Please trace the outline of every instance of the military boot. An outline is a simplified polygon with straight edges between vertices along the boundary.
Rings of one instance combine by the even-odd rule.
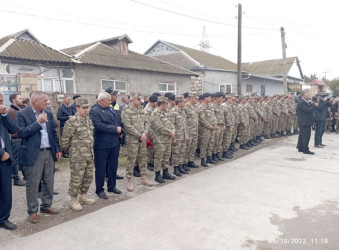
[[[217,162],[212,159],[212,156],[208,156],[206,162],[206,163],[217,164]]]
[[[174,170],[173,174],[180,177],[181,175],[182,177],[182,174],[179,169],[179,166],[174,166]]]
[[[134,191],[134,187],[133,178],[127,178],[127,191],[132,192]]]
[[[248,141],[246,145],[248,148],[252,148],[254,146],[249,142]]]
[[[168,169],[168,168],[164,169],[163,170],[163,176],[162,174],[163,179],[175,180],[176,178],[176,177],[169,174]]]
[[[233,158],[233,154],[232,151],[228,150],[227,152],[226,150],[226,159],[232,159]]]
[[[158,172],[155,172],[155,181],[159,183],[165,183],[165,182],[160,173],[160,171],[156,171]]]
[[[190,168],[186,165],[188,164],[182,164],[182,168],[187,172],[191,171],[190,170]]]
[[[212,154],[212,160],[216,162],[217,163],[221,162],[217,159],[216,154]]]
[[[196,157],[200,157],[200,150],[201,149],[197,148],[195,154]]]
[[[249,150],[249,146],[248,148],[246,144],[242,144],[244,145],[240,145],[240,149],[247,150]]]
[[[183,167],[183,165],[179,165],[178,167],[179,171],[183,174],[188,174],[188,173]]]
[[[237,152],[238,150],[235,146],[235,145],[233,142],[230,147],[230,150],[234,152]]]
[[[206,163],[205,158],[201,158],[201,166],[205,167],[209,167],[209,165],[210,164]]]
[[[79,211],[83,210],[83,208],[79,202],[78,198],[71,198],[71,200],[69,204],[70,208],[74,211]]]
[[[191,168],[199,168],[199,166],[194,163],[196,162],[192,161],[189,161],[191,162],[188,162],[187,166]]]
[[[86,195],[87,194],[81,194],[79,198],[79,203],[82,204],[92,205],[93,204],[96,202],[95,199],[88,198]]]
[[[220,161],[224,161],[224,159],[222,159],[221,155],[220,157],[221,153],[217,153],[219,154],[216,154],[216,158]]]
[[[284,131],[282,131],[280,132],[281,136],[285,136]]]
[[[141,177],[139,166],[135,166],[134,168],[133,175],[135,177]]]
[[[147,179],[146,175],[144,174],[142,175],[141,176],[141,184],[147,186],[153,186],[153,183]]]
[[[154,165],[152,163],[148,163],[147,168],[149,171],[154,171]]]

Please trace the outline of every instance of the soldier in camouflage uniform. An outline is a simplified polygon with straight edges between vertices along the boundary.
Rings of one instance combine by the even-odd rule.
[[[194,161],[194,155],[197,147],[198,135],[198,126],[199,122],[198,117],[198,112],[196,104],[198,103],[197,97],[197,93],[195,92],[189,92],[187,101],[188,100],[187,104],[184,109],[186,116],[186,120],[188,136],[189,140],[187,141],[186,148],[186,155],[185,162],[189,168],[198,168]]]
[[[217,129],[213,135],[214,135],[214,145],[212,151],[212,160],[216,162],[225,161],[222,159],[223,145],[223,136],[225,129],[226,131],[225,122],[223,107],[220,105],[222,104],[224,100],[223,93],[219,92],[214,94],[214,100],[212,104],[214,111],[215,120],[216,120]]]
[[[227,94],[226,94],[225,99],[226,97],[226,102],[222,104],[222,105],[224,116],[226,130],[224,131],[223,138],[223,153],[222,157],[228,159],[234,158],[233,157],[231,147],[233,134],[236,133],[235,128],[235,119],[232,108],[233,101],[231,95]]]
[[[263,103],[263,112],[265,117],[264,122],[263,133],[264,131],[264,138],[267,139],[271,139],[271,130],[273,119],[273,115],[272,106],[271,101],[272,103],[272,97],[265,97],[265,101]]]
[[[232,140],[231,147],[231,151],[235,152],[238,150],[235,146],[235,142],[238,135],[238,131],[239,117],[239,111],[238,107],[240,102],[239,96],[234,94],[233,95],[235,96],[232,96],[232,111],[234,115],[235,124],[234,127],[234,133],[232,133],[232,137],[231,142]]]
[[[147,141],[148,141],[150,145],[148,146],[147,147],[147,169],[151,171],[154,171],[154,147],[151,145],[153,141],[152,133],[152,129],[150,125],[149,128],[149,130],[147,136]],[[149,97],[149,102],[144,109],[145,113],[145,120],[146,118],[149,122],[152,113],[156,107],[157,105],[158,97],[154,95],[153,95]]]
[[[88,116],[89,112],[89,105],[87,99],[79,99],[76,103],[76,107],[77,113],[65,123],[61,143],[62,148],[69,151],[69,157],[71,174],[69,186],[69,194],[71,198],[70,206],[72,210],[79,211],[83,209],[80,203],[87,204],[94,204],[96,200],[86,197],[86,195],[93,179],[94,158],[93,145],[94,140],[93,137],[93,131],[94,127],[91,120]]]
[[[153,133],[154,151],[154,157],[155,181],[161,183],[165,183],[164,179],[174,180],[175,176],[170,175],[168,171],[168,163],[171,153],[171,145],[175,136],[175,130],[173,125],[169,119],[166,111],[168,107],[168,99],[165,97],[158,97],[157,107],[151,115],[150,121]],[[160,170],[163,169],[163,174],[161,177]]]
[[[201,134],[200,155],[201,160],[201,164],[204,168],[209,166],[205,159],[207,155],[207,161],[212,161],[211,156],[213,144],[211,139],[212,135],[217,128],[215,123],[213,111],[211,109],[210,105],[209,105],[212,99],[211,98],[211,94],[207,93],[203,93],[203,101],[199,107],[198,111],[199,123],[199,134]],[[216,162],[213,161],[215,164]]]
[[[182,176],[182,174],[188,174],[189,169],[188,167],[184,168],[184,160],[186,153],[186,143],[189,139],[187,132],[186,123],[186,115],[184,109],[186,102],[183,95],[178,95],[175,97],[176,105],[169,113],[169,118],[171,122],[174,126],[175,132],[175,136],[172,142],[172,164],[174,167],[174,175],[178,176]]]
[[[279,103],[278,102],[279,95],[275,94],[273,97],[272,107],[273,115],[273,121],[272,132],[273,130],[271,137],[272,135],[272,138],[278,137],[280,136],[280,132],[278,132],[280,128],[278,127],[279,125],[279,121],[281,112]]]
[[[238,125],[239,133],[239,137],[240,149],[242,149],[247,150],[251,148],[247,146],[247,145],[249,138],[249,129],[250,119],[249,112],[246,106],[245,106],[249,97],[248,95],[243,95],[240,100],[240,104],[238,105],[239,113],[239,121]]]
[[[286,102],[285,101],[285,95],[281,95],[280,100],[281,113],[280,118],[280,134],[281,136],[285,136],[286,124],[288,117],[288,107]]]
[[[127,184],[127,189],[130,193],[134,190],[133,175],[133,169],[136,164],[139,166],[141,175],[141,184],[148,186],[154,185],[147,179],[146,175],[147,153],[146,145],[147,135],[149,130],[149,126],[148,119],[146,119],[145,112],[141,106],[141,99],[138,93],[136,93],[131,95],[130,103],[129,106],[122,110],[122,114],[121,116],[126,132],[126,143],[128,151],[127,158],[127,166],[126,170]]]
[[[295,104],[293,96],[293,93],[289,93],[288,96],[288,98],[284,101],[287,103],[288,111],[288,116],[287,123],[286,127],[287,135],[292,135],[292,130],[294,119],[295,114],[296,116],[296,109],[294,104]]]
[[[252,107],[253,98],[248,98],[247,102],[245,105],[246,109],[247,108],[249,115],[249,140],[247,144],[248,147],[256,146],[258,144],[254,141],[255,137],[255,129],[256,123],[258,119],[257,115],[253,106]]]

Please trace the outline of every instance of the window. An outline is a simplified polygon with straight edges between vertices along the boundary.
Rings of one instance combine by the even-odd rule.
[[[127,94],[127,86],[126,82],[122,81],[112,80],[102,80],[101,83],[101,89],[104,90],[110,87],[114,88],[113,89],[118,91],[123,94]]]
[[[246,84],[246,92],[252,92],[252,84]]]
[[[169,92],[174,94],[175,96],[176,92],[176,83],[159,83],[159,91],[160,93],[164,93]]]
[[[57,92],[61,93],[64,92],[69,94],[73,94],[75,93],[74,88],[74,81],[71,79],[61,79],[61,80],[58,78],[41,78],[39,79],[38,80],[38,89],[45,92],[50,93]]]
[[[222,92],[227,93],[225,94],[230,94],[232,91],[232,85],[230,84],[220,84],[219,87],[219,91]]]

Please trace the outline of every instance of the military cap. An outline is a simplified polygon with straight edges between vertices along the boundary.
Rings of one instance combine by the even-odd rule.
[[[183,95],[185,99],[186,98],[189,96],[189,92],[185,92]]]
[[[158,98],[158,102],[168,102],[168,98],[167,97],[163,97],[161,96],[159,97]]]
[[[251,97],[248,95],[244,95],[240,98],[243,99],[249,99]]]
[[[168,97],[171,95],[173,94],[169,92],[166,92],[164,95],[164,97],[170,98]]]
[[[203,96],[203,99],[207,97],[213,96],[209,93],[205,93],[201,96]]]
[[[89,107],[89,104],[87,99],[80,99],[76,101],[76,106],[85,107]]]
[[[140,93],[136,92],[132,92],[130,95],[130,98],[131,100],[135,98],[139,98],[140,100],[141,96]]]
[[[198,97],[197,92],[189,92],[188,95],[188,97],[193,97],[197,98]]]
[[[175,96],[175,101],[184,101],[184,96],[182,95],[179,95]]]
[[[259,94],[256,93],[258,92],[252,92],[251,95],[253,97]]]
[[[235,97],[236,96],[235,93],[231,93],[231,95],[230,93],[231,97]]]
[[[226,93],[225,98],[232,98],[232,95],[231,94],[227,94]]]
[[[238,95],[234,95],[234,97],[239,98],[241,96]]]
[[[213,95],[216,97],[222,97],[224,94],[225,93],[219,92],[218,92]]]
[[[274,94],[273,97],[281,97],[277,94]]]
[[[149,102],[153,102],[153,103],[158,101],[158,96],[154,95],[151,95],[149,98]]]
[[[172,94],[168,96],[168,99],[174,101],[175,99],[175,95]]]
[[[197,99],[202,100],[204,99],[203,95],[199,95],[199,98]]]
[[[74,95],[73,98],[74,101],[75,99],[81,97],[81,95]]]
[[[161,96],[161,94],[157,92],[155,92],[151,95],[155,96],[159,96],[157,97]]]

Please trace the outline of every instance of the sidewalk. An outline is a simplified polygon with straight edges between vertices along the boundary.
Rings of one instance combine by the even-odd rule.
[[[339,249],[339,174],[338,135],[325,134],[323,142],[328,146],[323,149],[310,148],[316,155],[306,155],[297,152],[295,147],[297,136],[288,137],[275,145],[264,148],[234,161],[219,165],[199,173],[102,209],[27,237],[18,238],[14,241],[1,246],[1,249],[243,249]]]

